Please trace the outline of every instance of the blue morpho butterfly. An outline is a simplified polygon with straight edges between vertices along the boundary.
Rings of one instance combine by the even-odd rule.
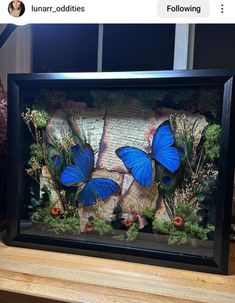
[[[169,123],[166,121],[160,125],[156,131],[153,138],[151,154],[148,154],[141,150],[137,148],[129,146],[122,147],[116,150],[117,156],[122,160],[125,165],[130,171],[135,180],[141,185],[147,187],[151,186],[154,176],[155,166],[153,166],[152,160],[154,159],[169,171],[173,173],[178,169],[180,165],[180,161],[178,152],[176,147],[172,146],[174,143],[174,138],[171,131]]]
[[[111,195],[119,190],[119,187],[117,183],[110,179],[102,178],[91,178],[91,174],[94,168],[94,153],[90,145],[86,145],[85,149],[79,149],[81,148],[77,145],[71,148],[74,164],[70,164],[63,169],[60,179],[62,184],[68,186],[77,186],[79,187],[83,186],[82,190],[78,192],[77,201],[81,203],[85,206],[92,206],[96,202],[97,198],[104,200],[108,198]]]

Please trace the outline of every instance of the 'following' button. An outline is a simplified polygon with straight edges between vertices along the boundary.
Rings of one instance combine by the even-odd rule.
[[[158,3],[158,16],[164,18],[177,18],[181,17],[184,18],[191,17],[195,18],[200,17],[198,18],[208,17],[209,15],[209,4],[207,0],[160,0]]]

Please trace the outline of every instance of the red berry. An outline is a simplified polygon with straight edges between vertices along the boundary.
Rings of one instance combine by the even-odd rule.
[[[176,218],[175,216],[172,222],[175,228],[180,229],[184,227],[185,223],[185,222],[184,218],[180,216],[176,216]]]
[[[134,223],[132,218],[126,218],[123,222],[124,225],[126,225],[124,226],[128,228],[134,224],[132,223]]]
[[[51,214],[52,216],[56,216],[60,215],[61,210],[59,206],[58,205],[54,205],[56,206],[53,206],[51,210]]]
[[[86,233],[92,233],[94,231],[94,227],[92,223],[91,222],[87,222],[89,223],[86,223],[85,228]]]

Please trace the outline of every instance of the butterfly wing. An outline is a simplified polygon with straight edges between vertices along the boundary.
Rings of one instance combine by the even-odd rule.
[[[180,165],[180,161],[178,153],[176,148],[172,146],[174,143],[174,138],[171,131],[170,127],[168,123],[162,123],[158,128],[155,133],[153,140],[152,147],[152,152],[154,156],[155,160],[162,164],[162,165],[172,173],[173,173],[178,169]]]
[[[83,176],[83,180],[90,176],[91,173],[94,167],[94,153],[91,147],[91,146],[88,145],[86,148],[74,154],[74,162],[78,168],[82,178]]]
[[[85,206],[91,206],[96,202],[97,198],[99,198],[103,200],[107,199],[108,197],[119,190],[119,187],[117,183],[110,179],[102,178],[95,178],[90,180],[89,180],[85,185],[83,189],[79,194],[77,200]]]
[[[94,166],[94,154],[92,148],[89,146],[84,149],[78,152],[74,153],[74,161],[75,165],[68,165],[63,171],[60,178],[61,179],[61,183],[65,185],[70,186],[85,180],[86,179],[90,176]]]
[[[130,170],[132,175],[134,178],[140,185],[148,187],[151,185],[152,181],[152,162],[151,160],[145,152],[139,149],[134,147],[126,146],[127,147],[122,147],[116,150],[116,153],[118,157],[122,160],[126,167]]]
[[[74,145],[76,146],[71,147],[71,151],[74,156],[78,155],[81,151],[81,147],[78,145]]]

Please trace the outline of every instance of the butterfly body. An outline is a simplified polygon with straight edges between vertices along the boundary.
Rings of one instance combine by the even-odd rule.
[[[166,168],[169,172],[173,173],[179,168],[180,164],[179,156],[177,150],[173,145],[174,143],[174,139],[172,134],[168,123],[164,122],[158,128],[155,133],[153,138],[151,151],[149,154],[135,147],[127,146],[122,147],[116,150],[117,155],[124,163],[126,167],[131,173],[134,178],[140,185],[148,187],[152,184],[155,174],[152,163],[152,160],[155,160],[157,164],[160,164]]]
[[[107,199],[109,196],[118,191],[119,188],[117,183],[110,179],[102,178],[91,178],[92,172],[94,168],[94,153],[91,147],[88,145],[83,149],[81,149],[74,147],[72,151],[73,155],[73,164],[69,164],[63,171],[60,178],[62,184],[68,186],[78,186],[79,188],[77,194],[77,201],[85,206],[92,206],[97,200],[99,198],[103,200]]]

